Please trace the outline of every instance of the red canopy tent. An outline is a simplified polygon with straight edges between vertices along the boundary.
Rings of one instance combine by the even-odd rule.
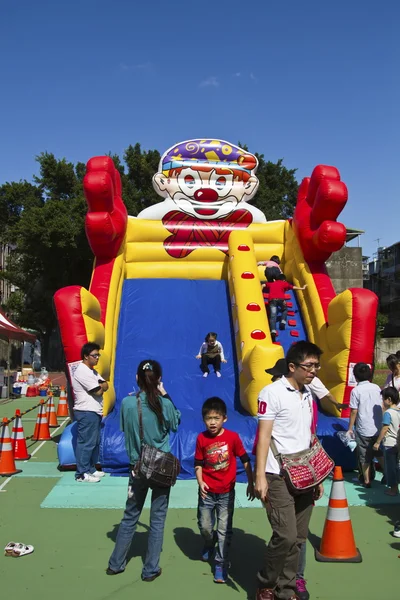
[[[22,342],[27,342],[34,343],[36,339],[35,335],[28,332],[18,326],[9,319],[0,308],[0,339],[6,341],[8,345],[7,354],[7,398],[9,395],[11,386],[10,377],[10,342],[14,340]]]
[[[34,343],[36,339],[35,335],[28,332],[18,326],[9,319],[0,309],[0,338],[9,342],[12,340],[23,341]]]

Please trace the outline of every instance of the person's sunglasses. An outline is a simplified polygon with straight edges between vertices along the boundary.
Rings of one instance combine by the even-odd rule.
[[[317,371],[321,369],[321,364],[319,363],[310,363],[306,364],[298,363],[293,363],[297,366],[301,367],[305,370],[309,372],[314,371],[312,370]]]
[[[101,355],[99,354],[89,354],[89,356],[95,359],[99,359]]]

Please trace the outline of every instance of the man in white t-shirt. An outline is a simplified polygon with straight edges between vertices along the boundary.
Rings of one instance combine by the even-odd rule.
[[[256,453],[256,475],[255,492],[265,505],[273,533],[267,548],[264,568],[258,573],[259,585],[256,600],[293,600],[298,597],[296,593],[296,576],[299,559],[299,547],[306,539],[314,500],[319,499],[323,493],[323,485],[318,486],[313,491],[298,495],[293,495],[287,486],[285,480],[280,474],[280,467],[270,447],[272,437],[279,453],[292,453],[304,450],[310,447],[313,415],[312,392],[308,387],[320,366],[319,361],[322,351],[313,343],[302,341],[292,345],[286,356],[288,375],[265,387],[259,394],[259,437]]]
[[[361,466],[364,479],[364,487],[371,488],[370,470],[373,457],[376,456],[383,467],[383,460],[381,450],[375,451],[373,447],[376,441],[382,425],[382,402],[381,391],[378,385],[371,383],[372,375],[372,369],[368,364],[359,362],[355,365],[353,370],[354,376],[357,382],[357,386],[352,391],[350,397],[350,404],[351,412],[348,429],[349,434],[352,432],[355,424],[356,430],[355,436],[357,443],[357,450]]]
[[[108,384],[95,369],[100,357],[100,347],[97,343],[88,342],[82,347],[81,352],[82,361],[75,370],[72,379],[72,385],[74,396],[74,416],[77,423],[77,435],[76,458],[77,468],[75,478],[78,482],[98,483],[105,473],[96,470],[96,465],[98,458],[100,439],[100,428],[102,416],[103,394],[108,388]]]

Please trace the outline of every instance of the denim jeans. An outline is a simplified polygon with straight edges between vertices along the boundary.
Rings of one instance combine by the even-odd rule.
[[[279,299],[277,300],[272,300],[269,302],[270,316],[270,328],[271,332],[276,332],[276,325],[278,306],[281,310],[281,320],[287,322],[287,306],[284,300]]]
[[[216,523],[217,550],[216,551],[215,562],[227,568],[229,563],[228,559],[229,549],[231,544],[235,494],[234,489],[226,493],[212,493],[208,492],[206,498],[202,499],[199,493],[197,518],[199,529],[205,543],[205,547],[213,547],[215,542],[214,527]]]
[[[123,518],[119,527],[115,547],[109,561],[109,568],[116,572],[125,570],[127,556],[149,488],[149,484],[145,479],[135,478],[130,474],[127,500]],[[170,488],[152,488],[150,516],[150,531],[149,531],[147,552],[142,571],[142,577],[147,578],[157,574],[160,570],[159,561],[162,548],[165,522],[169,503]]]
[[[304,575],[306,564],[306,552],[307,544],[306,542],[302,542],[299,546],[299,558],[296,579],[304,579]]]
[[[386,480],[386,484],[390,487],[393,487],[397,485],[399,481],[398,460],[398,453],[397,446],[391,447],[383,446],[384,454],[384,468]]]
[[[98,462],[99,454],[101,416],[93,411],[81,411],[75,410],[74,415],[77,425],[77,443],[75,452],[77,468],[75,477],[80,478],[86,473],[94,473],[96,470],[96,463]]]

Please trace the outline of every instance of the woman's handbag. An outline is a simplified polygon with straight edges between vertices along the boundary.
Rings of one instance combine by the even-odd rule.
[[[180,462],[171,452],[164,452],[154,447],[144,443],[141,400],[138,394],[137,399],[137,403],[139,422],[139,430],[141,446],[140,458],[134,467],[134,471],[135,475],[146,479],[151,487],[160,487],[167,488],[173,486],[176,482],[177,477],[180,471]]]
[[[277,461],[281,468],[281,474],[285,479],[290,491],[295,494],[306,493],[324,481],[332,471],[334,467],[334,462],[324,449],[315,435],[311,435],[311,448],[296,453],[286,454],[282,454],[278,453],[274,440],[271,438],[270,446]]]

